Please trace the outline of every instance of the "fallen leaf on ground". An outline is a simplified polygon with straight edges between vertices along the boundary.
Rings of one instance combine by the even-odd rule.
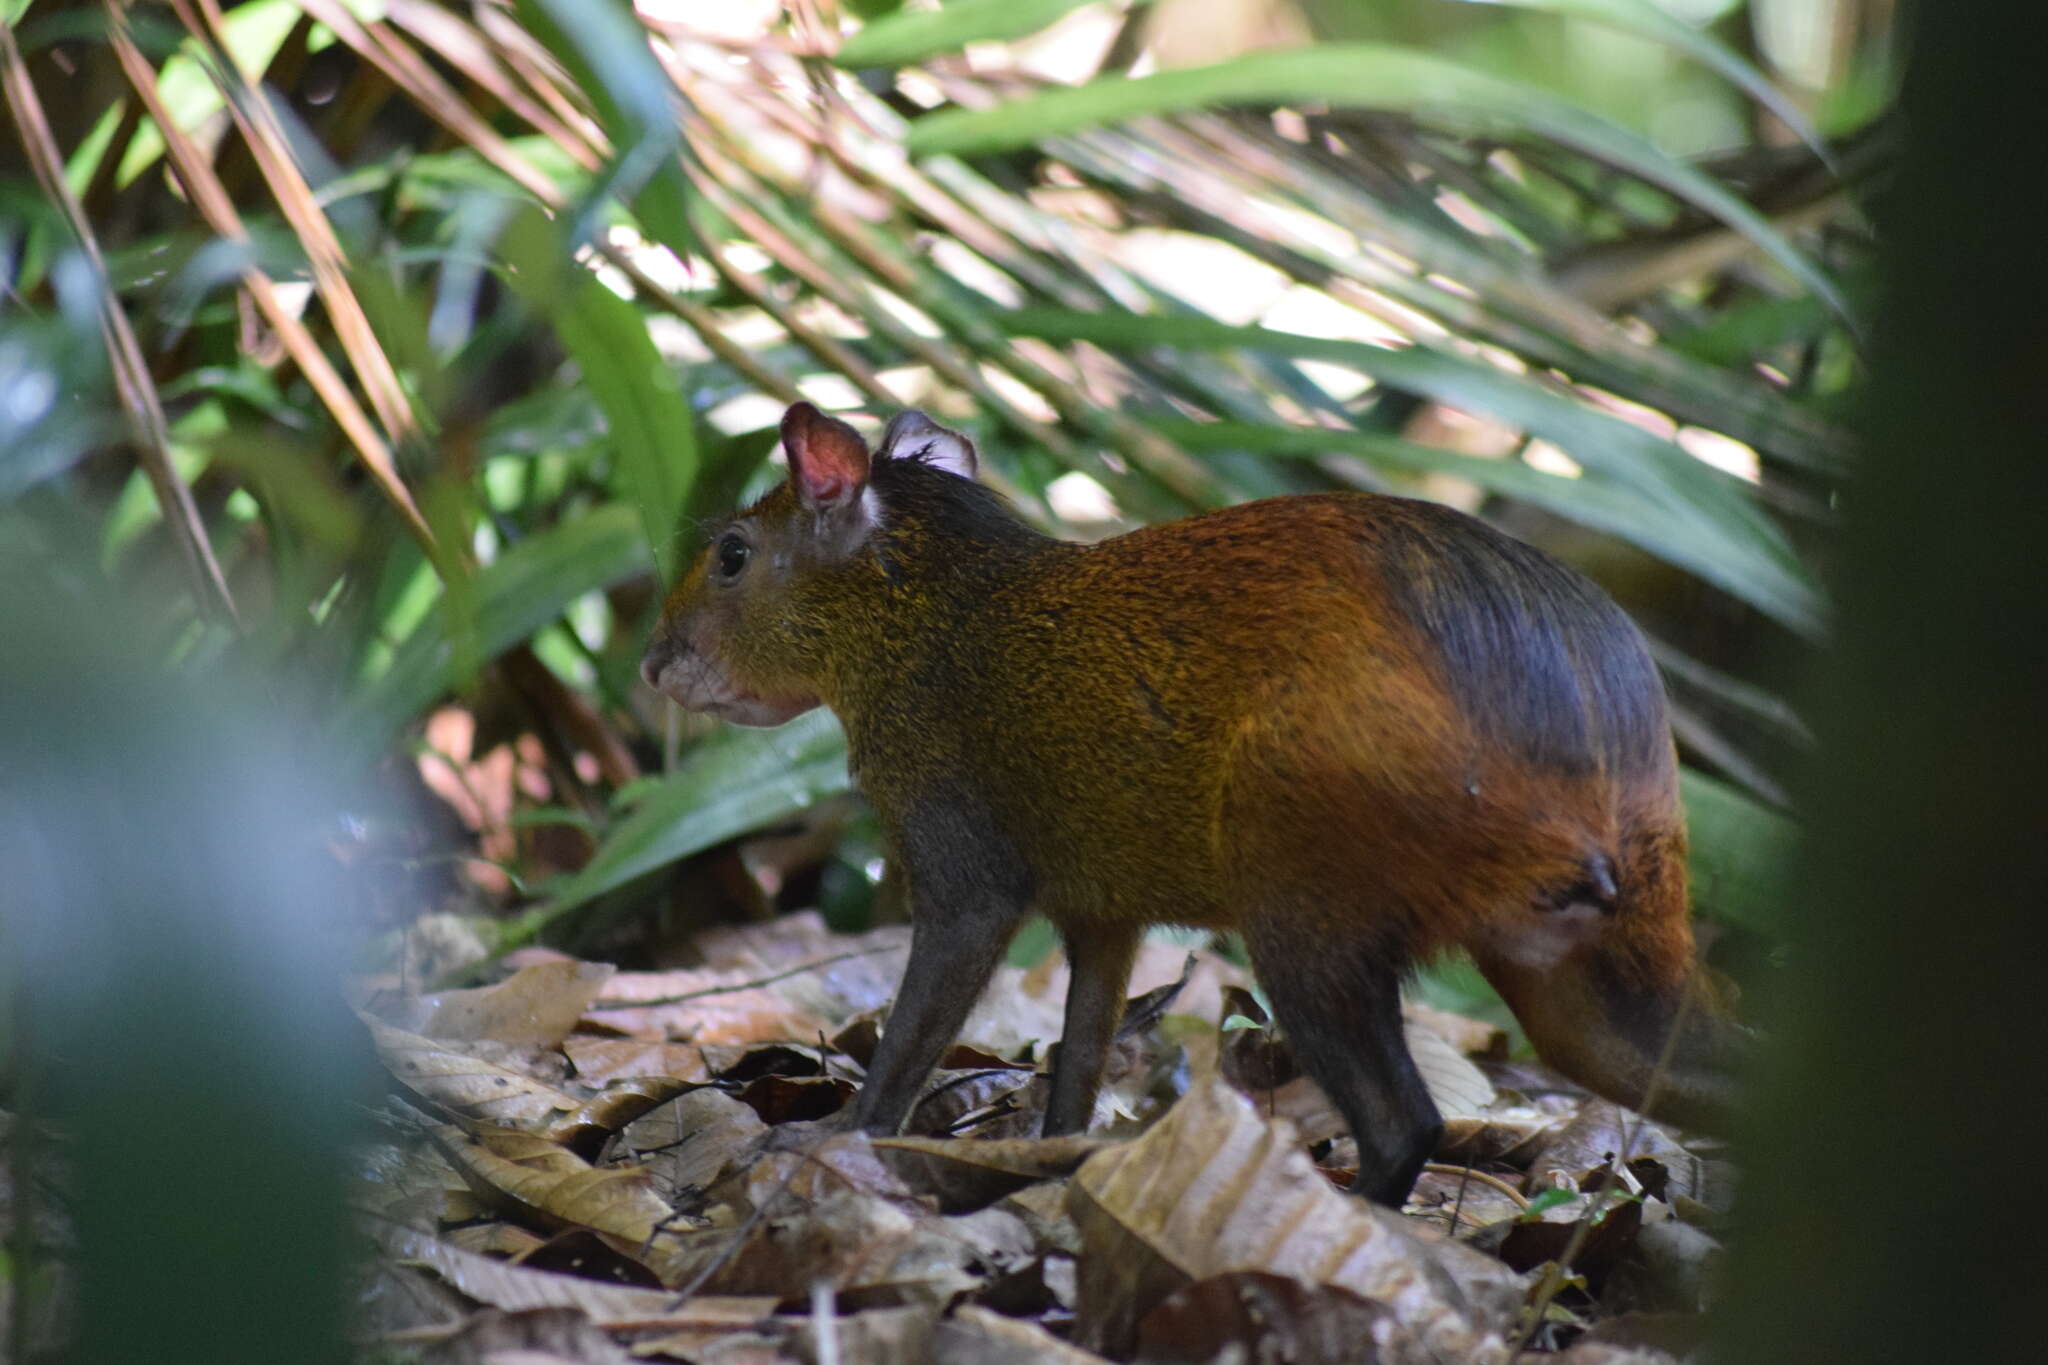
[[[558,1047],[616,971],[612,965],[564,959],[526,966],[492,986],[442,992],[420,997],[416,1007],[419,1022],[412,1030],[430,1038],[459,1041],[485,1039],[504,1044]]]
[[[515,1071],[486,1061],[429,1038],[392,1027],[363,1014],[380,1059],[400,1082],[433,1104],[462,1115],[495,1124],[538,1125],[556,1113],[576,1110],[584,1101]]]
[[[1192,1281],[1231,1270],[1257,1270],[1338,1286],[1385,1305],[1422,1351],[1437,1358],[1477,1361],[1507,1358],[1502,1332],[1520,1301],[1520,1281],[1498,1262],[1431,1234],[1393,1212],[1336,1191],[1308,1160],[1290,1123],[1267,1121],[1243,1095],[1215,1076],[1205,1077],[1143,1137],[1096,1154],[1083,1164],[1070,1185],[1068,1203],[1083,1240],[1077,1340],[1115,1355],[1130,1350],[1138,1321],[1169,1293]]]
[[[983,1139],[952,1139],[909,1136],[871,1139],[871,1145],[912,1190],[936,1196],[945,1212],[962,1212],[992,1204],[1029,1184],[1070,1175],[1088,1157],[1108,1146],[1108,1140],[1080,1135],[1047,1138]]]

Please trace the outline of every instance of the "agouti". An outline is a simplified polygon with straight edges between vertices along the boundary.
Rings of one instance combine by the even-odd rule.
[[[670,596],[642,668],[647,682],[685,706],[749,725],[776,725],[823,703],[843,721],[854,769],[907,876],[915,928],[907,968],[855,1110],[867,1132],[895,1132],[998,963],[1021,916],[1037,907],[1061,931],[1073,971],[1044,1129],[1051,1135],[1086,1128],[1142,931],[1159,922],[1238,930],[1302,1064],[1346,1115],[1359,1147],[1358,1191],[1398,1205],[1431,1152],[1442,1122],[1404,1045],[1398,990],[1410,965],[1442,949],[1466,948],[1552,1065],[1598,1093],[1689,1126],[1719,1127],[1743,1037],[1694,963],[1674,754],[1661,685],[1638,630],[1601,590],[1545,555],[1459,512],[1421,501],[1342,492],[1262,500],[1084,546],[1043,537],[976,481],[973,445],[914,411],[895,417],[874,456],[852,427],[799,402],[782,419],[789,480],[723,525]]]

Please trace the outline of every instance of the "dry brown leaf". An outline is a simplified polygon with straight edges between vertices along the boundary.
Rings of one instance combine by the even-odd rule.
[[[391,1027],[367,1015],[361,1015],[384,1064],[400,1082],[433,1104],[466,1116],[496,1124],[542,1125],[554,1114],[575,1112],[584,1102],[516,1071],[486,1061],[420,1035]]]
[[[904,1126],[912,1134],[944,1137],[963,1133],[990,1140],[1026,1136],[1038,1127],[1044,1101],[1049,1093],[1049,1080],[1028,1069],[1005,1067],[935,1072]]]
[[[699,1089],[683,1095],[634,1121],[621,1135],[628,1150],[645,1155],[645,1164],[662,1188],[673,1192],[709,1188],[737,1156],[753,1147],[767,1128],[753,1109],[716,1089]]]
[[[598,1234],[615,1250],[658,1271],[659,1263],[694,1250],[686,1234],[670,1227],[676,1216],[645,1168],[594,1168],[560,1145],[516,1129],[480,1127],[472,1133],[441,1124],[430,1135],[479,1195],[494,1196],[521,1221],[551,1230],[582,1227]]]
[[[509,1312],[493,1309],[477,1313],[452,1327],[418,1355],[419,1365],[630,1365],[630,1355],[578,1310],[572,1308],[543,1308]]]
[[[671,1077],[688,1083],[703,1083],[711,1078],[701,1049],[692,1044],[629,1038],[601,1038],[573,1035],[563,1040],[563,1050],[574,1066],[577,1078],[593,1085],[624,1078]]]
[[[1520,1301],[1520,1283],[1497,1262],[1427,1232],[1393,1213],[1336,1191],[1309,1161],[1291,1124],[1266,1121],[1244,1096],[1215,1076],[1205,1077],[1145,1136],[1090,1157],[1070,1183],[1068,1204],[1084,1242],[1077,1338],[1116,1355],[1130,1349],[1138,1320],[1169,1293],[1190,1281],[1232,1270],[1258,1270],[1336,1285],[1386,1305],[1422,1348],[1441,1358],[1481,1361],[1507,1358],[1501,1332]]]
[[[716,1193],[730,1196],[750,1209],[763,1210],[817,1202],[848,1189],[908,1201],[912,1193],[880,1157],[865,1133],[829,1132],[797,1147],[802,1135],[791,1128],[777,1131],[776,1137],[789,1144],[768,1152]]]
[[[526,1228],[503,1222],[492,1222],[452,1228],[442,1234],[448,1242],[462,1250],[507,1261],[517,1261],[544,1245],[546,1239]]]
[[[1219,1359],[1287,1361],[1290,1365],[1371,1365],[1415,1352],[1414,1341],[1384,1306],[1341,1288],[1255,1271],[1237,1271],[1203,1279],[1180,1288],[1147,1313],[1139,1325],[1136,1365],[1205,1365]]]
[[[1665,1182],[1662,1198],[1696,1197],[1703,1180],[1704,1164],[1656,1124],[1606,1101],[1592,1099],[1581,1107],[1577,1116],[1553,1132],[1530,1167],[1525,1189],[1531,1193],[1553,1187],[1584,1188],[1589,1177],[1606,1167],[1616,1154],[1625,1151],[1629,1161],[1648,1156],[1664,1168]]]
[[[1464,1056],[1504,1057],[1507,1044],[1507,1033],[1498,1026],[1424,1004],[1416,1000],[1403,998],[1402,1007],[1404,1023],[1410,1026],[1420,1025],[1439,1035]]]
[[[1599,1207],[1598,1220],[1582,1232],[1581,1225],[1594,1212],[1591,1198],[1574,1200],[1545,1210],[1541,1215],[1510,1223],[1498,1243],[1498,1255],[1508,1266],[1525,1271],[1551,1261],[1563,1263],[1569,1254],[1568,1271],[1584,1278],[1596,1295],[1619,1261],[1635,1246],[1643,1217],[1642,1201],[1606,1199]]]
[[[402,1262],[424,1267],[475,1301],[510,1310],[560,1306],[578,1309],[609,1330],[667,1327],[737,1333],[773,1315],[778,1300],[772,1297],[693,1296],[678,1306],[674,1293],[615,1285],[510,1265],[458,1248],[441,1239],[380,1220],[375,1232],[388,1253]]]
[[[1050,1138],[952,1139],[909,1136],[871,1139],[872,1146],[911,1189],[938,1197],[942,1209],[950,1214],[987,1206],[1033,1183],[1068,1176],[1089,1156],[1109,1145],[1107,1139],[1071,1135]]]
[[[1445,1130],[1437,1145],[1437,1159],[1452,1163],[1501,1163],[1525,1170],[1536,1157],[1550,1132],[1561,1125],[1556,1117],[1530,1106],[1513,1106],[1481,1115],[1445,1119]]]
[[[420,1021],[414,1031],[431,1038],[460,1041],[486,1039],[501,1043],[559,1047],[617,969],[608,964],[563,960],[525,966],[504,980],[488,987],[440,992],[420,998]]]
[[[1469,1117],[1481,1114],[1497,1098],[1494,1086],[1484,1073],[1467,1058],[1463,1051],[1431,1022],[1408,1018],[1404,1022],[1404,1033],[1409,1051],[1440,1113],[1447,1117]]]
[[[891,1199],[858,1190],[841,1189],[822,1197],[791,1204],[783,1214],[771,1200],[762,1215],[734,1231],[735,1244],[719,1246],[716,1262],[697,1261],[688,1268],[693,1277],[711,1270],[704,1287],[723,1294],[771,1294],[823,1280],[839,1290],[892,1283],[899,1254],[910,1245],[923,1219],[937,1216],[918,1213]]]
[[[932,1331],[927,1359],[934,1365],[1100,1365],[1104,1358],[1064,1341],[1033,1323],[1010,1318],[970,1303],[941,1318]]]
[[[1454,1230],[1460,1236],[1517,1218],[1527,1209],[1527,1202],[1497,1178],[1471,1169],[1427,1168],[1422,1172],[1410,1194],[1404,1212],[1446,1233]]]
[[[772,1074],[760,1077],[744,1086],[736,1096],[770,1125],[821,1120],[841,1111],[853,1100],[858,1087],[843,1078],[823,1076],[803,1078]]]
[[[554,1115],[534,1128],[536,1132],[552,1141],[579,1145],[585,1140],[619,1131],[641,1116],[688,1089],[688,1084],[670,1077],[655,1076],[616,1081],[572,1110]]]
[[[799,1321],[791,1340],[800,1360],[837,1359],[841,1365],[889,1365],[930,1359],[929,1340],[939,1316],[938,1305],[917,1305],[877,1308],[843,1315],[830,1310],[833,1302],[828,1296],[823,1302],[827,1311]]]
[[[591,1021],[634,1038],[657,1041],[671,1039],[698,1044],[745,1044],[776,1041],[809,1041],[834,1031],[835,1022],[792,1003],[789,993],[775,987],[754,985],[760,974],[718,969],[695,969],[653,973],[621,973],[614,976],[587,1014]]]

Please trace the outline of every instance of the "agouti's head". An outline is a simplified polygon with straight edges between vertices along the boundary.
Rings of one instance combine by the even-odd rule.
[[[971,480],[977,463],[972,443],[912,409],[893,418],[874,457],[855,429],[801,401],[787,409],[780,428],[788,465],[788,480],[714,530],[707,547],[671,591],[640,668],[646,683],[686,707],[744,725],[777,726],[819,705],[835,664],[831,642],[840,632],[862,629],[857,617],[872,601],[883,572],[870,551],[890,512],[870,475],[887,462],[912,462]]]

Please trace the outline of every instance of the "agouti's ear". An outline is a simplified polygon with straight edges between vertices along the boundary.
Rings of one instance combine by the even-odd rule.
[[[870,465],[868,449],[860,436],[849,424],[825,415],[808,402],[797,402],[786,411],[781,424],[781,438],[788,457],[791,481],[804,504],[817,511],[828,511],[855,504],[867,484]]]
[[[879,458],[916,460],[968,479],[976,477],[977,461],[975,447],[964,434],[937,425],[923,412],[914,409],[901,412],[888,423],[879,448]]]

